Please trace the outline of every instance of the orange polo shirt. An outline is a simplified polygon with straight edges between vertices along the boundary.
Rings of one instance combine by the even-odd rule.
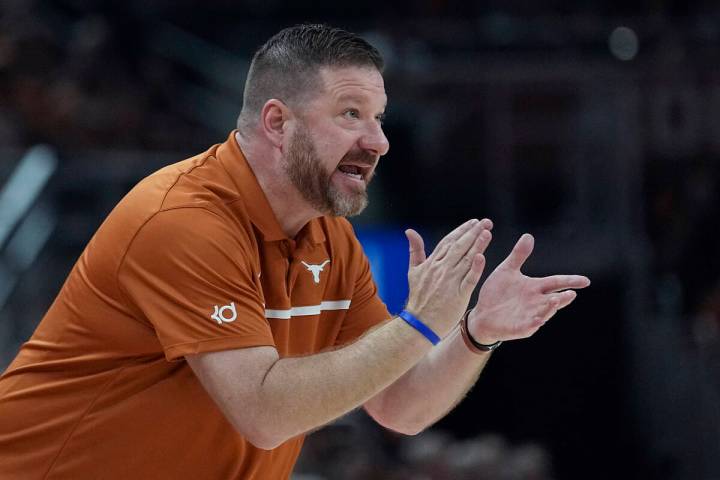
[[[281,356],[309,354],[352,341],[372,326],[390,317],[371,278],[369,263],[346,219],[325,217],[310,221],[294,239],[286,238],[232,133],[226,141],[195,157],[167,167],[144,179],[120,202],[97,231],[69,275],[52,307],[0,379],[0,479],[26,479],[281,479],[289,477],[304,438],[295,438],[268,452],[256,448],[235,431],[199,383],[183,356],[190,354],[273,344]]]

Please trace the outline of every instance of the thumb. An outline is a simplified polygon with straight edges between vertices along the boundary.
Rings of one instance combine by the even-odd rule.
[[[523,265],[533,251],[534,243],[534,239],[532,235],[526,233],[521,236],[514,247],[509,256],[505,259],[504,263],[509,269],[519,270]]]
[[[422,263],[426,260],[426,256],[423,239],[419,233],[412,229],[406,229],[405,234],[409,243],[409,266],[412,267],[416,266]]]

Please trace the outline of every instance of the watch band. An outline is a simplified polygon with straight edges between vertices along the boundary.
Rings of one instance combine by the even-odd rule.
[[[466,345],[473,353],[480,354],[485,354],[498,348],[502,343],[502,341],[498,341],[491,344],[483,344],[476,341],[469,332],[467,323],[469,314],[471,310],[468,310],[463,316],[460,322],[461,332],[462,337]]]

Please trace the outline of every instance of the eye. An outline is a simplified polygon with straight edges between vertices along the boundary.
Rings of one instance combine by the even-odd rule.
[[[385,121],[386,117],[386,115],[387,114],[383,113],[376,116],[376,119],[380,125],[383,125]]]
[[[360,116],[359,111],[356,109],[352,108],[344,111],[343,114],[346,117],[353,119],[358,119]]]

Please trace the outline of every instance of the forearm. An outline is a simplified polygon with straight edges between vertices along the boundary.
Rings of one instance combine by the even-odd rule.
[[[399,378],[426,355],[431,346],[426,340],[402,320],[395,318],[368,333],[357,341],[343,348],[310,356],[279,359],[270,369],[263,380],[258,401],[265,413],[262,423],[273,443],[278,443],[321,426],[360,406]]]
[[[368,333],[352,344],[339,349],[303,357],[279,358],[277,350],[269,346],[260,346],[186,356],[187,361],[202,384],[228,419],[243,436],[260,448],[271,449],[288,439],[317,428],[366,403],[395,382],[431,351],[431,342],[402,319],[394,318]],[[410,243],[409,292],[407,310],[423,320],[426,326],[444,338],[453,328],[452,319],[460,316],[480,278],[484,264],[483,253],[490,239],[489,220],[479,221],[475,219],[463,224],[441,240],[433,253],[426,258],[421,236],[412,230],[406,232]],[[430,361],[433,370],[440,370],[435,361]]]
[[[460,401],[475,383],[491,353],[477,355],[471,352],[464,343],[458,326],[443,341],[434,348],[417,364],[377,396],[366,404],[366,409],[378,422],[387,427],[403,433],[414,434],[419,432],[431,425],[444,416]]]

